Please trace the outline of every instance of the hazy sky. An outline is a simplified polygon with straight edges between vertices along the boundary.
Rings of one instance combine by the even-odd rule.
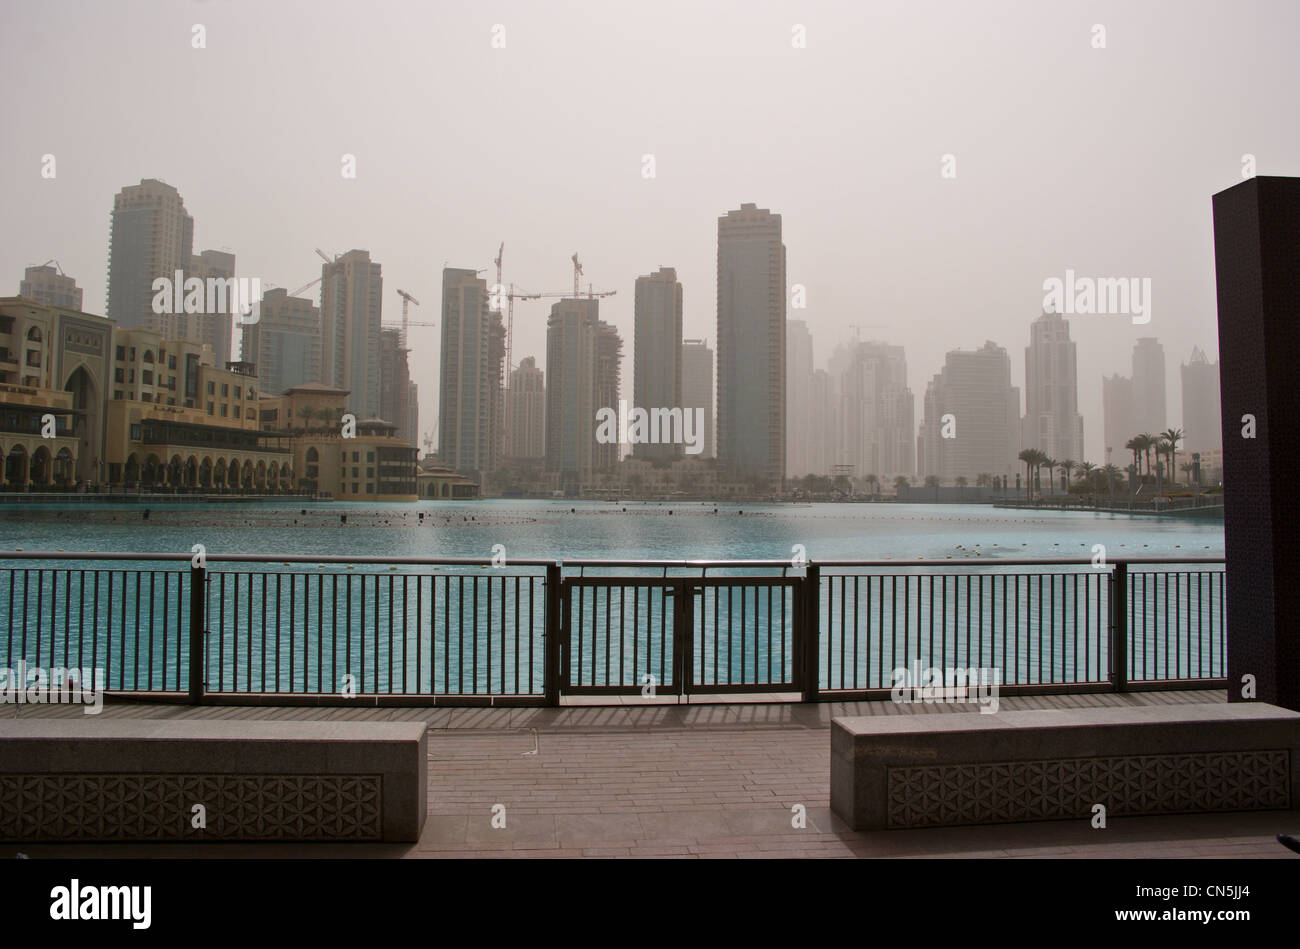
[[[487,270],[504,239],[506,281],[536,292],[571,287],[570,254],[579,252],[590,283],[619,291],[600,308],[625,336],[624,390],[630,395],[633,279],[674,265],[685,288],[685,336],[715,338],[716,217],[748,201],[782,214],[790,282],[807,286],[807,310],[819,364],[853,332],[905,346],[919,422],[924,388],[950,348],[974,348],[991,338],[1011,351],[1013,382],[1022,386],[1028,323],[1041,312],[1044,280],[1072,268],[1078,275],[1151,277],[1153,320],[1141,327],[1124,316],[1073,316],[1088,459],[1102,463],[1101,375],[1128,371],[1133,341],[1154,334],[1166,345],[1171,423],[1182,421],[1177,367],[1196,345],[1217,353],[1210,195],[1242,180],[1242,155],[1254,154],[1259,175],[1300,175],[1300,2],[1258,2],[720,2],[716,0],[464,2],[229,0],[0,0],[0,162],[4,176],[0,293],[16,293],[23,268],[55,257],[85,291],[85,310],[104,313],[110,213],[115,192],[148,176],[176,185],[195,220],[195,248],[234,251],[240,274],[292,289],[320,275],[316,246],[333,253],[365,247],[383,267],[386,322],[400,318],[399,286],[424,301],[412,318],[436,322],[443,264]],[[423,432],[436,420],[438,328],[411,330]],[[544,355],[546,302],[516,305],[515,358]],[[41,179],[41,155],[56,155],[57,178]],[[357,179],[341,177],[342,154],[356,155]],[[955,155],[957,178],[940,177],[942,155]],[[193,24],[205,25],[206,49],[192,48]],[[806,49],[792,47],[793,25],[806,28]],[[1094,23],[1105,26],[1105,49],[1093,48]],[[645,154],[654,154],[656,177],[642,177]],[[504,26],[505,48],[493,48],[494,25]]]

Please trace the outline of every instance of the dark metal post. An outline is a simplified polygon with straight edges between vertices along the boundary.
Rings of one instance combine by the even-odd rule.
[[[801,587],[803,602],[802,616],[797,626],[797,644],[796,655],[802,659],[798,676],[801,686],[802,702],[816,702],[819,695],[819,659],[818,655],[820,618],[820,568],[816,564],[808,563]]]
[[[545,595],[544,666],[543,681],[546,705],[554,707],[559,707],[561,608],[560,596],[561,576],[561,566],[558,562],[546,566]]]
[[[1111,579],[1110,604],[1110,680],[1115,691],[1125,693],[1128,689],[1128,647],[1129,643],[1128,612],[1128,563],[1122,562],[1115,562]]]
[[[190,575],[189,655],[189,703],[193,705],[203,704],[204,687],[206,620],[206,568],[192,565]]]

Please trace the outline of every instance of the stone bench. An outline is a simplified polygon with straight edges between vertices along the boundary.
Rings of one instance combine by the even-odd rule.
[[[85,721],[78,719],[0,720],[0,841],[417,841],[427,813],[427,731],[423,723],[200,721]]]
[[[1289,808],[1300,802],[1300,714],[1259,702],[1149,707],[954,713],[834,718],[831,724],[831,810],[857,830],[869,830],[1092,818],[1094,805],[1105,805],[1106,817]]]

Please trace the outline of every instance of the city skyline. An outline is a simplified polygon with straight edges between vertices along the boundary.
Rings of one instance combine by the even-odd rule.
[[[386,407],[401,436],[418,449],[422,441],[437,444],[447,465],[481,480],[507,456],[506,392],[505,386],[507,371],[504,366],[495,385],[485,377],[483,393],[474,398],[473,412],[482,413],[487,430],[484,461],[471,465],[462,464],[454,447],[449,457],[442,446],[445,436],[422,438],[418,426],[418,386],[410,377],[405,350],[367,352],[388,335],[390,350],[400,335],[393,321],[381,322],[382,268],[364,249],[354,249],[323,264],[319,281],[312,281],[302,292],[319,283],[322,304],[337,314],[327,322],[307,296],[288,296],[283,288],[268,289],[264,294],[266,328],[256,323],[240,328],[240,337],[229,336],[230,326],[225,325],[230,350],[240,350],[239,358],[248,361],[251,354],[270,355],[267,378],[272,386],[284,384],[280,365],[284,345],[268,351],[259,343],[268,329],[279,329],[285,305],[303,313],[298,318],[296,342],[305,342],[312,357],[305,361],[299,353],[289,383],[310,382],[338,385],[347,376],[358,372],[368,380],[363,390],[384,388],[382,400],[377,391],[373,394],[374,407],[351,396],[349,406],[365,415],[386,416],[376,406]],[[797,432],[785,442],[781,461],[787,466],[800,458],[799,469],[808,473],[829,473],[833,466],[849,467],[860,477],[869,473],[927,475],[920,450],[923,441],[936,436],[933,424],[927,432],[924,399],[920,403],[907,384],[905,349],[873,337],[864,341],[857,337],[862,324],[852,324],[853,342],[838,344],[826,363],[827,370],[816,369],[814,338],[805,321],[786,317],[783,329],[794,334],[791,341],[800,340],[798,350],[787,350],[784,340],[773,349],[783,355],[778,386],[786,386],[782,407],[785,413],[794,412],[810,422],[810,429]],[[1177,399],[1168,400],[1164,348],[1156,337],[1139,337],[1131,354],[1132,376],[1125,378],[1116,374],[1102,379],[1102,428],[1104,432],[1103,464],[1112,461],[1118,443],[1139,432],[1164,430],[1165,420],[1172,418],[1166,404],[1196,405],[1193,414],[1203,415],[1208,396],[1188,391],[1185,363]],[[656,273],[635,278],[637,300],[641,300],[650,287],[665,281],[674,289],[671,297],[654,305],[667,308],[677,325],[667,330],[670,339],[655,343],[642,326],[641,345],[634,344],[630,362],[633,392],[625,391],[620,367],[618,389],[612,393],[635,405],[635,381],[638,353],[655,363],[674,366],[684,358],[680,329],[682,289],[674,268],[661,266]],[[901,368],[891,372],[899,396],[882,397],[879,392],[857,399],[841,390],[846,371],[865,351],[893,351]],[[1062,361],[1051,356],[1030,360],[1041,334],[1037,328],[1047,320],[1063,327],[1064,339],[1048,339],[1049,345],[1059,342],[1068,347],[1069,364],[1064,383],[1049,381],[1043,391],[1062,390],[1071,406],[1051,410],[1056,414],[1072,412],[1078,398],[1076,345],[1069,333],[1070,320],[1047,310],[1030,325],[1030,345],[1026,350],[1026,379],[1032,378],[1034,364],[1054,366]],[[780,242],[781,229],[780,216],[749,203],[719,218],[719,266],[725,227],[740,224],[744,239],[763,238],[769,221],[775,228],[769,235],[780,249],[780,264],[771,279],[783,283],[785,248]],[[1084,443],[1081,434],[1063,434],[1061,446],[1056,445],[1057,435],[1033,434],[1039,428],[1054,429],[1060,420],[1030,424],[1029,388],[1027,384],[1021,424],[1020,445],[1034,448],[1044,441],[1063,457],[1087,459],[1086,450],[1068,451]],[[173,237],[178,255],[192,242],[194,223],[176,189],[154,179],[143,179],[139,186],[125,186],[116,198],[115,207],[121,207],[124,194],[160,192],[170,212],[183,220],[182,236]],[[47,265],[26,267],[22,283],[43,295],[60,294],[62,305],[69,306],[83,294],[74,277]],[[497,300],[478,271],[444,268],[444,296],[449,273],[479,289],[475,300],[496,327],[495,333],[504,336],[500,313],[495,310]],[[200,255],[192,255],[185,276],[235,277],[234,254],[207,250]],[[221,319],[202,313],[189,323],[168,323],[174,334],[210,346],[222,337]],[[445,350],[448,330],[457,324],[445,298],[441,337]],[[828,372],[825,391],[815,405],[810,395],[818,374]],[[791,357],[812,368],[812,373],[789,374],[783,362]],[[384,369],[400,362],[402,380],[389,383],[384,377]],[[862,437],[878,442],[882,439],[896,441],[897,448],[863,447]],[[638,453],[632,445],[623,445],[614,456],[602,450],[602,457],[620,458]],[[1202,349],[1194,344],[1189,359],[1193,365],[1207,360]],[[130,260],[141,273],[133,275],[137,284],[153,265]],[[444,393],[437,393],[437,417],[445,420]],[[945,353],[945,369],[963,349],[959,346]],[[313,339],[304,322],[304,318],[319,320]],[[746,278],[763,276],[746,263],[741,271]],[[678,398],[650,400],[680,406],[685,404],[679,393]],[[876,370],[871,370],[868,385],[879,388]],[[698,391],[699,380],[686,379],[675,387],[679,390],[691,382]],[[238,320],[229,306],[223,315],[227,322]],[[146,220],[145,230],[159,229],[153,217]],[[717,418],[704,406],[709,428]],[[908,430],[917,438],[915,451],[907,439]],[[580,288],[578,297],[568,294],[568,301],[587,299]],[[472,361],[491,360],[484,350]],[[812,431],[822,440],[815,446],[811,445]],[[474,345],[489,346],[488,335]],[[353,347],[362,350],[356,358],[348,353]],[[1039,400],[1055,400],[1055,395],[1039,395]],[[882,421],[875,417],[883,410],[889,417]],[[448,364],[444,358],[441,376],[446,374]],[[504,338],[493,344],[499,349],[504,346]],[[742,331],[735,337],[744,341],[747,334]],[[536,356],[521,356],[521,361],[531,358],[536,365]],[[402,395],[395,394],[394,384],[402,388]],[[161,319],[153,314],[141,322]],[[350,286],[362,274],[358,288]],[[775,310],[769,310],[770,320],[776,320]],[[110,245],[110,273],[114,269]],[[407,412],[408,399],[415,408]],[[764,277],[757,285],[772,282]],[[771,295],[760,292],[757,300]],[[851,435],[845,426],[858,430]],[[720,318],[723,300],[719,294]],[[755,261],[767,256],[764,250]],[[354,319],[353,309],[362,314]],[[1111,438],[1114,431],[1124,436]],[[813,456],[821,460],[810,465]]]
[[[989,32],[987,12],[953,5],[939,18],[897,7],[884,19],[848,4],[812,3],[799,7],[807,47],[791,47],[792,10],[754,3],[742,18],[726,8],[682,6],[628,33],[623,14],[580,6],[537,9],[509,2],[487,16],[468,4],[393,5],[386,17],[352,18],[349,4],[318,4],[304,44],[300,16],[271,4],[250,34],[239,6],[150,4],[63,7],[11,6],[2,47],[12,68],[37,74],[55,36],[67,66],[45,77],[45,96],[13,103],[0,157],[9,173],[11,231],[0,238],[0,269],[15,285],[24,268],[54,258],[84,291],[88,312],[102,314],[110,197],[125,184],[155,175],[179,188],[195,221],[195,246],[234,252],[241,273],[293,288],[319,273],[312,249],[367,248],[389,277],[382,309],[395,322],[399,285],[421,299],[436,298],[441,264],[490,270],[494,251],[505,240],[505,280],[537,292],[569,286],[569,255],[581,252],[587,283],[620,290],[601,314],[631,340],[633,279],[662,261],[674,264],[684,289],[683,336],[715,340],[713,219],[749,201],[783,214],[790,284],[807,288],[807,308],[786,313],[809,322],[821,366],[834,346],[852,338],[851,323],[886,325],[868,333],[907,350],[910,389],[919,394],[950,350],[991,340],[1014,350],[1040,307],[1043,280],[1066,272],[1152,278],[1154,319],[1143,327],[1111,314],[1074,318],[1087,456],[1102,459],[1101,378],[1120,369],[1138,336],[1159,336],[1171,361],[1185,362],[1193,345],[1215,358],[1213,259],[1205,196],[1240,180],[1248,153],[1262,174],[1284,173],[1300,159],[1300,131],[1274,119],[1274,90],[1300,85],[1286,39],[1300,15],[1291,4],[1257,4],[1277,27],[1260,34],[1249,17],[1209,4],[1103,5],[1082,18],[1075,11],[1012,4]],[[438,329],[412,328],[412,368],[426,433],[437,416]],[[545,304],[519,303],[513,354],[544,359]],[[282,115],[255,149],[231,149],[224,131],[238,115]],[[125,61],[101,40],[124,22],[151,58]],[[714,66],[720,57],[753,75],[752,88],[737,102]],[[453,77],[484,103],[476,110],[437,94]],[[549,155],[522,146],[562,124],[571,128]],[[870,89],[863,110],[828,107],[843,88]],[[360,56],[375,67],[340,84],[334,64]],[[436,130],[452,120],[464,126],[459,149],[440,149]],[[1059,112],[1026,109],[1026,75],[1035,75],[1035,101],[1065,103]],[[1109,143],[1160,141],[1159,150],[1116,151]],[[207,25],[206,49],[189,43],[195,19]],[[926,122],[918,124],[911,90],[923,90]],[[1094,21],[1107,26],[1106,48],[1091,45]],[[261,78],[237,67],[251,58],[269,65]],[[57,178],[40,177],[44,154],[57,158]],[[356,157],[356,179],[339,174],[344,154]],[[159,129],[168,116],[186,116],[176,135]],[[104,109],[109,92],[139,107]],[[941,177],[944,155],[954,155],[956,178]],[[492,26],[506,29],[506,47],[492,48]],[[1024,388],[1023,367],[1013,358],[1012,384]],[[655,178],[643,178],[645,155],[653,155]],[[1223,124],[1190,117],[1230,115]],[[587,89],[593,66],[603,81]],[[159,69],[179,80],[160,85]]]

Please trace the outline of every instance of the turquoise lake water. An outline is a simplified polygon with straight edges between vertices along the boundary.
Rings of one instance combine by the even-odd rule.
[[[54,511],[37,505],[0,509],[0,549],[130,551],[187,553],[199,542],[211,553],[465,557],[491,557],[495,545],[503,545],[507,558],[721,559],[789,559],[794,545],[803,545],[809,559],[1002,558],[1040,557],[1087,558],[1094,544],[1105,544],[1110,560],[1126,556],[1223,556],[1223,522],[1110,514],[1041,512],[995,509],[986,505],[830,504],[801,505],[624,503],[485,500],[473,502],[424,502],[406,505],[323,503],[288,507],[256,503],[195,507],[157,504],[144,522],[137,507],[80,506]]]

